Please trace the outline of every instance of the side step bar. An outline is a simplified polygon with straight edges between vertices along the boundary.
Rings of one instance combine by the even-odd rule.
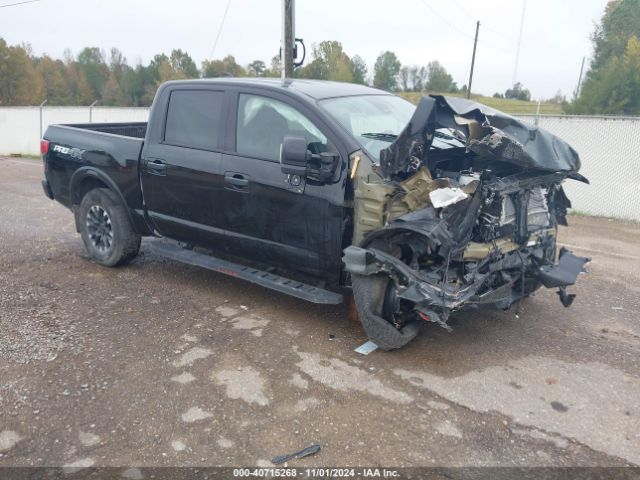
[[[227,275],[245,280],[279,292],[287,294],[313,303],[338,305],[343,302],[343,296],[339,294],[267,272],[227,261],[219,258],[185,249],[179,246],[159,241],[153,241],[150,246],[153,252],[161,256],[183,263],[204,268]]]

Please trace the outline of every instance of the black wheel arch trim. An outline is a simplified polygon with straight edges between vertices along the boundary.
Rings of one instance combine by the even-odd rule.
[[[78,198],[78,189],[82,182],[88,178],[93,178],[103,183],[113,192],[114,192],[123,206],[131,225],[134,226],[136,225],[126,201],[122,193],[113,180],[103,172],[91,166],[86,166],[80,168],[74,172],[70,180],[69,188],[71,203],[75,212],[82,199],[83,198]]]

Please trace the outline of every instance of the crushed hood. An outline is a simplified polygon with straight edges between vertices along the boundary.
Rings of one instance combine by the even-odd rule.
[[[394,142],[388,147],[380,152],[380,172],[386,179],[412,173],[422,164],[428,165],[430,148],[438,129],[448,128],[459,131],[466,140],[465,148],[467,153],[511,163],[523,168],[576,174],[580,168],[580,160],[576,151],[564,141],[541,128],[479,103],[461,98],[433,95],[422,97],[410,121]]]

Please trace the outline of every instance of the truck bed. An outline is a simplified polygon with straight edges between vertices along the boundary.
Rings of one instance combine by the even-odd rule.
[[[44,135],[44,139],[50,142],[49,150],[45,157],[45,175],[54,198],[64,205],[70,208],[81,200],[73,195],[83,195],[83,189],[75,185],[76,180],[85,175],[74,175],[80,170],[84,171],[91,170],[94,184],[99,180],[106,186],[112,186],[115,191],[123,192],[123,202],[132,210],[142,210],[142,201],[138,177],[138,165],[148,123],[102,123],[50,125]]]

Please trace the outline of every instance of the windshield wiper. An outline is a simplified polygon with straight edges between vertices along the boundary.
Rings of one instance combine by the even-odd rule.
[[[363,133],[359,135],[362,137],[369,138],[378,140],[387,141],[393,142],[398,136],[399,135],[388,133],[376,132],[374,133]]]
[[[461,143],[462,144],[464,144],[464,139],[454,134],[441,131],[442,130],[435,130],[434,132],[434,136],[439,138],[442,139],[450,139],[455,140]]]

